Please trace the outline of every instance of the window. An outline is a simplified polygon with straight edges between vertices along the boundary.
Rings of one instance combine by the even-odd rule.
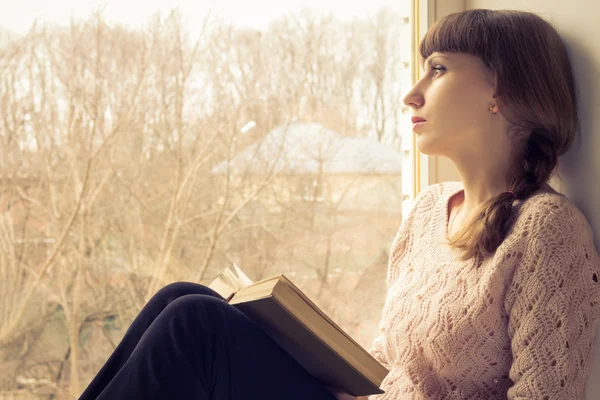
[[[10,26],[11,20],[22,21],[0,5],[0,25],[11,29],[0,33],[0,49],[2,113],[0,163],[0,265],[6,281],[16,284],[2,288],[0,343],[9,343],[11,354],[21,354],[14,374],[1,389],[12,393],[42,391],[76,398],[108,356],[143,304],[165,283],[183,280],[207,284],[234,260],[253,280],[284,272],[365,348],[370,345],[383,305],[388,252],[397,229],[423,182],[422,157],[416,157],[409,110],[402,101],[418,73],[414,51],[426,2],[377,0],[325,9],[313,2],[292,1],[285,12],[271,15],[257,3],[229,0],[216,13],[181,2],[179,11],[169,12],[167,1],[138,6],[134,15],[120,15],[111,8],[91,15],[94,4],[78,9],[69,23],[69,9],[53,3],[36,26]]]

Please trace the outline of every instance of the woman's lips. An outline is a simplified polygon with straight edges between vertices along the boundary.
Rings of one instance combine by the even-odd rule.
[[[421,122],[417,122],[413,124],[413,131],[421,125],[423,125],[423,124],[427,122],[425,121],[419,121]]]

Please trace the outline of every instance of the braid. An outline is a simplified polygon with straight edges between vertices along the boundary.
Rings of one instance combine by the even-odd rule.
[[[558,161],[558,156],[556,152],[556,148],[549,134],[543,130],[535,130],[529,137],[523,158],[521,173],[516,176],[511,183],[511,187],[513,191],[519,199],[526,199],[541,187],[548,180]]]
[[[450,244],[464,250],[463,259],[468,259],[475,256],[485,257],[493,253],[504,240],[510,229],[513,222],[511,218],[514,198],[511,192],[505,192],[489,200],[482,206],[481,210],[467,229],[462,230],[455,238],[451,239]],[[548,180],[558,161],[558,157],[555,146],[547,130],[536,130],[529,136],[520,170],[515,174],[515,178],[511,182],[510,187],[518,199],[526,199],[534,193]]]

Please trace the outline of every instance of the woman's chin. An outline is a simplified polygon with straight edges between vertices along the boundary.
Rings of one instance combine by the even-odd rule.
[[[425,138],[422,136],[418,136],[416,142],[417,147],[420,153],[433,156],[434,155],[439,155],[440,153],[438,146],[430,140],[427,139],[429,138]]]

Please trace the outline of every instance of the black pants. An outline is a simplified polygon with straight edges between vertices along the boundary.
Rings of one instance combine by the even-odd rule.
[[[335,400],[334,396],[318,381],[310,375],[251,320],[234,307],[228,304],[217,293],[202,285],[180,282],[163,287],[145,306],[136,318],[111,356],[83,393],[80,399],[142,399],[146,400],[157,399],[240,400],[244,399]]]

